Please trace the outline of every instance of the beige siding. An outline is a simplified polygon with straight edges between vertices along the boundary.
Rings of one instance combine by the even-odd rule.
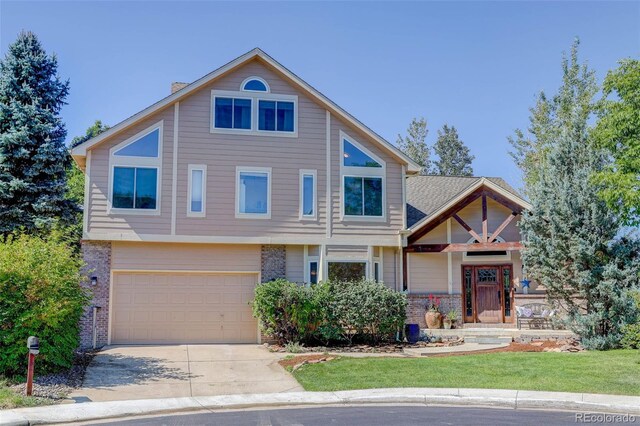
[[[233,245],[150,243],[122,242],[114,242],[112,252],[112,269],[147,270],[163,270],[216,271],[258,272],[261,268],[260,259],[260,245]]]
[[[173,108],[170,107],[161,112],[123,132],[112,140],[101,144],[91,151],[90,174],[90,186],[88,231],[94,233],[116,233],[131,234],[135,233],[154,234],[169,234],[171,223],[172,166],[173,148],[172,144],[173,134]],[[160,197],[160,215],[137,215],[107,214],[107,202],[109,190],[109,179],[111,171],[109,169],[109,150],[114,146],[124,141],[147,128],[159,122],[163,120],[163,140]]]
[[[352,259],[359,259],[368,260],[368,246],[327,246],[326,248],[327,258],[332,259],[345,259],[343,260]]]
[[[395,289],[396,287],[397,265],[397,257],[399,255],[396,249],[392,248],[381,248],[383,251],[383,280],[385,285],[390,288]]]
[[[419,244],[424,244],[447,243],[447,222],[441,224],[427,234],[420,238],[417,242]],[[452,226],[459,226],[459,224],[452,219]]]
[[[331,165],[331,188],[333,227],[333,233],[338,236],[381,235],[394,235],[403,227],[402,178],[402,166],[386,152],[370,141],[363,133],[339,118],[332,116],[331,121],[331,158],[335,159]],[[342,131],[380,158],[386,162],[385,188],[387,205],[385,222],[371,221],[357,221],[341,220],[341,187],[340,164],[342,160],[340,156],[340,131]]]
[[[409,291],[412,293],[448,293],[448,267],[446,254],[442,253],[421,253],[419,254],[408,254],[408,267],[409,273],[408,277],[409,285]]]
[[[286,279],[292,282],[303,283],[307,281],[304,276],[304,246],[296,245],[288,245],[286,248]]]
[[[181,101],[179,106],[176,209],[176,236],[183,239],[193,237],[242,237],[256,239],[280,238],[303,243],[309,239],[316,241],[325,237],[327,232],[326,179],[326,110],[296,87],[257,58],[224,76]],[[140,234],[167,235],[171,233],[174,115],[174,106],[170,106],[136,126],[113,137],[91,151],[91,202],[89,208],[89,233],[111,239],[107,234],[124,234],[125,239]],[[397,243],[397,231],[402,228],[402,189],[401,164],[362,133],[333,115],[331,121],[331,192],[333,227],[335,237],[365,236],[372,239],[386,237],[382,244],[393,245]],[[106,207],[109,180],[108,153],[110,148],[159,120],[164,120],[160,215],[106,215]],[[298,137],[276,137],[245,134],[223,134],[210,132],[212,108],[211,101],[211,89],[238,91],[243,80],[252,75],[260,76],[268,82],[273,94],[298,95]],[[340,222],[340,130],[343,130],[386,162],[387,222]],[[272,167],[271,220],[235,218],[236,180],[236,166]],[[186,217],[187,202],[188,164],[207,164],[206,201],[206,218]],[[299,169],[317,170],[317,197],[318,219],[314,221],[299,221]]]

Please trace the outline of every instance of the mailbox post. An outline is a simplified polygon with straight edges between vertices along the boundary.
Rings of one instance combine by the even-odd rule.
[[[26,396],[32,396],[33,381],[35,361],[35,357],[39,352],[39,339],[34,336],[30,336],[27,341],[27,346],[29,350],[28,367],[27,377]]]

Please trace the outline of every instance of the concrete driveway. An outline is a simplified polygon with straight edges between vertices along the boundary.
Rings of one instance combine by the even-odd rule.
[[[303,390],[296,380],[276,362],[284,355],[272,353],[262,346],[256,345],[173,345],[169,346],[117,346],[107,347],[96,356],[86,371],[83,387],[69,396],[77,402],[122,400],[252,393],[289,392]]]

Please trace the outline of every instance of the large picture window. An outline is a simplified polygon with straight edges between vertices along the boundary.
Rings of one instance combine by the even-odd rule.
[[[251,168],[237,167],[237,208],[236,217],[259,218],[270,218],[270,196],[271,192],[270,185],[271,168]]]
[[[163,123],[162,121],[142,131],[112,148],[111,147],[109,160],[110,166],[110,185],[109,212],[124,214],[132,213],[153,214],[159,214],[160,173],[161,169],[162,135]]]
[[[366,269],[367,265],[366,262],[351,262],[329,261],[328,264],[328,277],[330,281],[349,282],[359,281],[366,278]]]
[[[386,216],[385,173],[385,162],[341,131],[341,155],[342,213],[343,219],[352,220],[362,219],[367,220],[384,220]]]

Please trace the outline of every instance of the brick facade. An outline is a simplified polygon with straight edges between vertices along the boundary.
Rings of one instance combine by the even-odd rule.
[[[111,257],[112,247],[111,242],[95,241],[82,241],[82,253],[86,266],[84,273],[88,276],[88,281],[81,285],[89,290],[92,298],[80,321],[80,348],[91,348],[93,344],[93,306],[100,306],[97,310],[96,331],[96,347],[101,347],[107,344],[108,336],[109,299],[110,285]],[[91,277],[97,277],[97,285],[91,285]]]
[[[281,278],[286,278],[286,245],[263,245],[261,248],[261,278],[262,282],[266,282]]]
[[[407,297],[408,301],[407,312],[407,323],[414,323],[419,324],[421,329],[426,328],[425,313],[429,295],[425,294],[408,294]],[[462,295],[444,295],[435,295],[441,300],[440,311],[444,316],[451,310],[457,311],[458,323],[459,325],[462,317]]]

